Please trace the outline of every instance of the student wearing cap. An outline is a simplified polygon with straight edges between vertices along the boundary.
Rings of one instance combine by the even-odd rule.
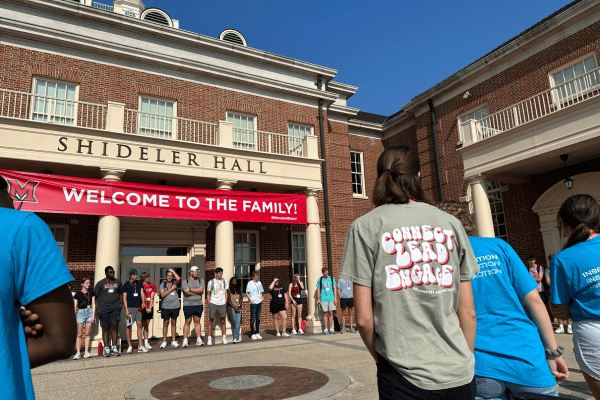
[[[202,296],[204,291],[204,279],[198,279],[198,266],[191,266],[189,273],[189,279],[182,281],[181,285],[183,292],[183,307],[185,319],[185,324],[183,330],[184,338],[182,347],[188,347],[188,338],[191,328],[191,322],[194,321],[194,329],[197,338],[196,343],[197,346],[202,346],[203,344],[201,336],[201,318],[203,311],[203,300]]]
[[[94,290],[96,297],[97,307],[96,305],[97,315],[101,325],[105,352],[104,357],[116,356],[120,356],[120,352],[117,346],[118,334],[118,327],[120,319],[122,304],[121,290],[122,284],[120,280],[115,278],[115,269],[111,266],[105,267],[105,278],[96,283]]]
[[[138,272],[136,269],[129,269],[129,280],[121,287],[123,303],[125,307],[125,312],[126,316],[129,321],[126,327],[126,337],[128,345],[127,353],[130,354],[133,350],[131,342],[131,334],[133,323],[137,324],[138,348],[138,352],[143,353],[147,353],[148,351],[142,344],[143,337],[142,324],[142,313],[146,305],[145,293],[142,281],[137,280]]]

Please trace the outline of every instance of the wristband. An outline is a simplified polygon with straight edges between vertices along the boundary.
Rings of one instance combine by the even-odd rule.
[[[545,354],[547,359],[554,359],[563,355],[564,353],[564,347],[559,345],[555,350],[553,350],[546,348],[545,350]]]

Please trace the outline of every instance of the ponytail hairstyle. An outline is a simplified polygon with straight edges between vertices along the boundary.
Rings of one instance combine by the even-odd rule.
[[[418,175],[420,171],[420,161],[417,153],[406,146],[394,146],[386,149],[380,156],[377,163],[377,178],[375,182],[373,194],[373,202],[376,207],[386,204],[405,204],[412,200],[417,201],[426,202],[422,188],[420,179]]]
[[[566,225],[573,229],[573,231],[567,240],[564,249],[568,248],[574,245],[589,239],[591,232],[597,230],[600,219],[600,209],[598,204],[592,196],[585,194],[578,194],[572,196],[565,200],[558,211],[557,220],[559,227]]]

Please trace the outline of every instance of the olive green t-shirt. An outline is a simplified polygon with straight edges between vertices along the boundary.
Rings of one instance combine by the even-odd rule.
[[[474,374],[474,357],[468,346],[459,324],[457,312],[461,281],[469,281],[472,275],[478,271],[477,263],[463,227],[456,218],[425,203],[412,202],[407,204],[387,204],[379,207],[354,221],[346,236],[339,276],[360,285],[372,288],[374,321],[376,336],[376,351],[394,366],[401,375],[420,388],[428,390],[440,390],[464,385],[472,381]]]

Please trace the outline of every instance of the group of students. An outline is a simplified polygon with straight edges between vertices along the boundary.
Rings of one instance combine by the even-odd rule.
[[[385,149],[378,160],[376,181],[372,198],[376,208],[353,222],[346,236],[339,277],[353,281],[357,325],[363,341],[376,362],[378,387],[380,399],[505,399],[513,393],[534,393],[530,396],[558,396],[557,382],[568,378],[568,369],[562,357],[564,349],[557,344],[547,310],[537,290],[538,285],[512,247],[502,239],[478,237],[465,204],[446,202],[434,206],[425,201],[420,178],[420,162],[417,154],[404,145]],[[596,399],[600,399],[600,264],[599,206],[592,196],[582,194],[568,197],[558,212],[557,220],[560,231],[568,238],[562,251],[552,258],[549,272],[551,287],[550,303],[553,315],[562,320],[573,320],[574,354],[586,381]],[[527,315],[520,302],[525,304],[531,316]]]

